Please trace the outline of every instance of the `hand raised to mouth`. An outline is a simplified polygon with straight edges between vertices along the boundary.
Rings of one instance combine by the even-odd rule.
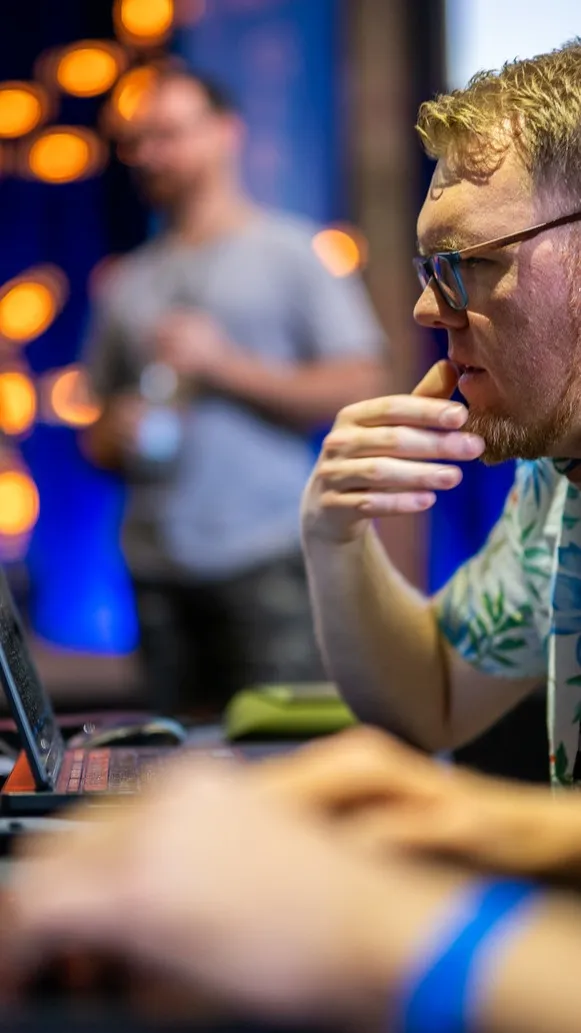
[[[451,361],[441,360],[434,364],[411,394],[382,397],[348,406],[340,412],[331,431],[324,441],[322,451],[303,498],[303,523],[306,536],[340,543],[352,540],[364,532],[372,519],[389,515],[420,512],[434,506],[437,490],[448,490],[458,485],[462,478],[461,469],[448,462],[476,459],[484,451],[485,443],[481,437],[462,431],[469,412],[463,404],[449,401],[458,383],[458,371]],[[446,460],[446,466],[433,460]]]

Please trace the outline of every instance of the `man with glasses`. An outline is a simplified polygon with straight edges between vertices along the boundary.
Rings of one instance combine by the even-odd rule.
[[[410,396],[380,398],[344,408],[327,438],[303,501],[303,533],[319,637],[332,675],[357,714],[430,751],[457,747],[481,733],[545,680],[549,687],[550,774],[554,785],[572,785],[577,781],[581,706],[581,438],[581,291],[578,274],[581,234],[581,44],[574,42],[552,53],[506,65],[499,73],[481,73],[462,91],[430,101],[420,108],[418,130],[427,151],[438,163],[418,221],[419,257],[414,261],[422,289],[413,314],[421,326],[448,331],[448,360],[437,364]],[[437,491],[454,488],[463,476],[454,461],[478,458],[490,463],[519,458],[515,483],[503,514],[482,551],[459,570],[436,598],[426,599],[403,580],[381,546],[372,524],[375,518],[425,511],[435,504]],[[458,385],[469,407],[448,400]]]

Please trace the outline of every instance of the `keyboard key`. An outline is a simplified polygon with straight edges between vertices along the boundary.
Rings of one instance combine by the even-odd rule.
[[[83,784],[83,790],[88,793],[95,792],[105,792],[108,788],[108,781],[110,762],[110,750],[96,750],[89,753],[86,763]]]

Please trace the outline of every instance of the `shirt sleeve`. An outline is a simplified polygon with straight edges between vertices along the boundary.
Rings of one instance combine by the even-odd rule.
[[[379,321],[361,277],[357,275],[338,277],[331,274],[314,252],[309,238],[301,256],[301,288],[299,296],[304,358],[308,360],[343,358],[363,358],[380,359],[385,357],[387,349],[386,335]]]
[[[459,569],[437,597],[437,611],[440,628],[447,639],[465,660],[483,672],[507,678],[547,677],[548,597],[555,545],[551,512],[551,490],[550,475],[544,475],[544,467],[533,462],[518,465],[515,481],[502,514],[482,550]]]

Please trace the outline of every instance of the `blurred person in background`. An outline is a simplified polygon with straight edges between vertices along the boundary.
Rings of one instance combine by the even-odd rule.
[[[135,588],[142,654],[153,701],[163,708],[201,703],[219,709],[234,692],[249,684],[317,680],[322,674],[312,628],[300,545],[298,512],[301,492],[313,464],[310,436],[347,403],[376,392],[384,382],[382,333],[361,283],[354,277],[339,281],[326,270],[312,250],[314,227],[299,218],[260,209],[244,192],[238,168],[245,130],[232,102],[220,87],[182,69],[162,72],[135,120],[124,146],[147,198],[164,216],[163,232],[116,264],[100,291],[86,354],[93,390],[104,405],[102,416],[85,437],[86,452],[97,465],[120,472],[129,487],[123,537],[125,554]]]

